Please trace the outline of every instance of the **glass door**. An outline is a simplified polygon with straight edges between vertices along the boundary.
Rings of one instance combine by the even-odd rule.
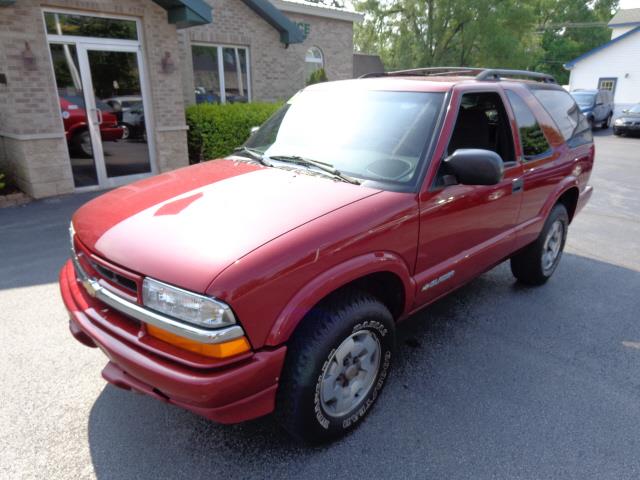
[[[147,103],[143,85],[140,50],[136,47],[78,43],[78,56],[85,97],[89,138],[86,144],[89,149],[85,154],[94,158],[97,169],[98,180],[101,187],[118,186],[149,174],[153,171],[147,131]]]

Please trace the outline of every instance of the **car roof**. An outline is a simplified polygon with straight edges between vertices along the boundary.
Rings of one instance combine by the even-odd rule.
[[[341,89],[395,91],[418,92],[447,92],[455,86],[464,85],[516,85],[543,86],[547,88],[562,89],[559,85],[550,83],[543,83],[531,80],[510,79],[492,80],[478,80],[471,76],[426,76],[418,75],[414,76],[389,74],[383,76],[327,82],[310,85],[304,90],[326,90]]]

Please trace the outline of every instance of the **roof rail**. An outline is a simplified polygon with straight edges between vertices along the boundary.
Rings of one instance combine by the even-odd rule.
[[[545,83],[550,83],[557,84],[555,78],[551,75],[543,73],[524,70],[498,69],[485,69],[475,77],[477,81],[489,80],[499,80],[504,77],[524,77],[530,79],[539,80]]]
[[[441,76],[454,75],[459,76],[463,75],[472,76],[479,81],[500,80],[506,77],[521,77],[541,81],[545,83],[557,83],[555,79],[552,75],[542,73],[523,70],[499,69],[490,69],[475,67],[427,67],[423,68],[419,68],[386,72],[377,72],[365,74],[358,78],[371,78],[387,76]]]

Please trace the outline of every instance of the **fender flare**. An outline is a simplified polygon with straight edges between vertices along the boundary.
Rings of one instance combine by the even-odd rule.
[[[576,188],[578,191],[578,199],[580,195],[580,190],[578,180],[574,175],[567,177],[557,186],[552,195],[550,195],[541,210],[540,215],[545,221],[554,205],[556,204],[561,196],[572,188]]]
[[[406,262],[396,253],[378,251],[358,256],[336,265],[324,272],[302,287],[289,301],[278,316],[270,331],[265,344],[271,346],[277,346],[287,341],[307,313],[319,302],[328,295],[351,282],[370,274],[385,272],[395,274],[401,281],[404,287],[405,295],[405,302],[404,311],[413,304],[413,299],[415,295],[415,283]]]

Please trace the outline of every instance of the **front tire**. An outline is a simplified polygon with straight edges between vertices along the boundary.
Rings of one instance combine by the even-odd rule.
[[[377,399],[388,375],[395,342],[395,326],[393,318],[386,306],[367,293],[355,291],[330,296],[307,315],[290,340],[277,395],[276,416],[283,427],[293,436],[310,443],[319,443],[342,436],[361,422]]]
[[[80,132],[75,134],[72,140],[72,144],[76,152],[80,155],[85,158],[93,158],[93,150],[90,135],[88,130],[84,130]]]
[[[607,129],[610,127],[612,116],[612,114],[610,113],[602,124],[602,129]]]
[[[510,262],[513,275],[522,283],[529,285],[541,285],[547,282],[559,264],[565,244],[569,220],[568,214],[565,206],[561,204],[556,204],[549,215],[541,232],[538,239],[513,256]]]

